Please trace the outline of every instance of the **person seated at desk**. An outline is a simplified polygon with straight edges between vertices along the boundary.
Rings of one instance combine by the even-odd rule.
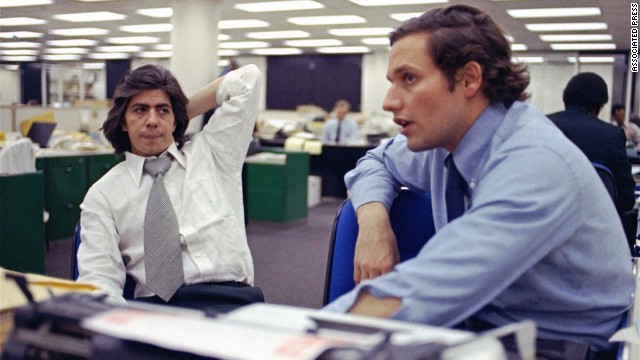
[[[391,84],[383,104],[384,110],[393,112],[395,122],[402,127],[401,134],[369,152],[345,178],[360,226],[353,263],[356,288],[324,307],[325,311],[344,312],[449,327],[465,324],[468,330],[480,331],[531,318],[537,325],[537,355],[550,358],[582,359],[611,354],[614,345],[607,342],[631,306],[635,283],[624,233],[611,199],[587,158],[533,105],[524,101],[529,81],[525,66],[511,62],[512,51],[504,33],[488,14],[470,6],[455,5],[445,8],[436,8],[405,22],[389,36],[391,45],[387,75]],[[387,213],[401,186],[431,193],[436,232],[415,258],[398,264],[398,249]]]
[[[616,203],[617,210],[621,214],[632,209],[635,203],[634,189],[635,185],[631,172],[631,165],[627,157],[625,133],[621,128],[607,123],[597,118],[601,110],[608,100],[608,91],[606,83],[598,74],[588,72],[575,75],[568,83],[563,92],[563,100],[566,110],[547,115],[564,134],[571,141],[584,153],[591,162],[595,162],[605,166],[613,173],[618,195]]]
[[[104,134],[118,153],[125,153],[127,159],[115,166],[90,188],[81,206],[81,243],[78,251],[79,281],[94,284],[107,293],[112,301],[125,302],[122,294],[126,273],[136,280],[135,298],[140,301],[194,308],[210,313],[229,310],[244,304],[264,301],[261,289],[252,286],[254,279],[253,263],[245,232],[242,195],[241,171],[257,117],[257,107],[262,77],[256,66],[248,65],[215,80],[204,87],[188,100],[173,75],[161,66],[145,65],[129,72],[118,84],[114,93],[114,103],[103,126]],[[218,107],[210,122],[188,142],[183,141],[189,119],[213,107]]]
[[[356,121],[347,116],[347,114],[350,110],[350,104],[347,100],[341,99],[335,102],[335,104],[331,115],[332,117],[324,123],[322,141],[323,143],[346,144],[353,140],[357,140],[359,136],[359,129]]]

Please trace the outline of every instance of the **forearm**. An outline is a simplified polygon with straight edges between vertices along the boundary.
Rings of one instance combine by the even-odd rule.
[[[187,106],[187,112],[189,119],[202,114],[218,106],[216,99],[217,91],[219,85],[225,77],[222,76],[204,86],[189,98],[189,102]]]

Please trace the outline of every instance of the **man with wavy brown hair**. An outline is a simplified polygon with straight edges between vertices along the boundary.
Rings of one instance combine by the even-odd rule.
[[[360,224],[354,260],[354,280],[359,286],[327,306],[326,310],[382,317],[448,327],[464,324],[471,330],[482,330],[528,319],[534,320],[538,328],[538,354],[543,357],[570,359],[607,355],[612,346],[607,342],[631,305],[634,283],[628,246],[614,206],[587,158],[539,110],[525,101],[528,81],[525,67],[512,63],[510,46],[501,28],[485,12],[463,4],[431,10],[402,24],[392,35],[387,76],[391,84],[382,106],[402,129],[400,135],[367,153],[345,179]],[[431,193],[436,232],[416,257],[398,264],[398,250],[387,212],[401,186]]]

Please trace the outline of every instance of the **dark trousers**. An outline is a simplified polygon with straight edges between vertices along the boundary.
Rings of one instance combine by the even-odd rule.
[[[204,283],[188,285],[183,285],[170,300],[166,302],[157,296],[135,298],[135,301],[194,309],[203,311],[208,316],[215,316],[216,314],[225,313],[248,304],[264,302],[264,297],[260,288],[237,282],[219,282],[215,283]]]
[[[616,360],[616,350],[605,352],[595,352],[590,349],[589,345],[566,340],[552,340],[536,338],[536,359],[541,360]],[[509,359],[520,359],[516,342],[514,336],[509,336],[504,338],[500,339],[507,353]],[[470,319],[465,322],[466,329],[475,332],[480,332],[496,328],[496,326],[487,322],[477,319]]]

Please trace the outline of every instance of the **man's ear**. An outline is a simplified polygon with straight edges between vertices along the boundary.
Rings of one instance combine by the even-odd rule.
[[[470,61],[458,70],[458,78],[460,79],[459,84],[462,86],[464,95],[468,97],[472,97],[478,93],[478,91],[482,91],[483,77],[483,71],[482,67],[478,62],[474,61]]]

